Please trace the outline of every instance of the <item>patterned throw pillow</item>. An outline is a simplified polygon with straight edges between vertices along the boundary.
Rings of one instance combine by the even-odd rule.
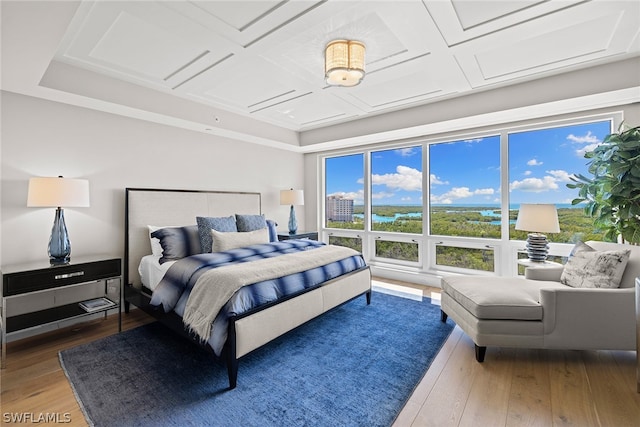
[[[565,265],[561,277],[561,282],[565,285],[577,288],[618,288],[628,261],[630,254],[630,250],[626,249],[609,251],[597,251],[584,243],[578,243],[572,251],[572,255]]]
[[[202,253],[208,253],[212,252],[212,243],[211,230],[215,230],[221,232],[237,232],[236,222],[234,216],[227,217],[196,217],[200,243],[202,248]]]
[[[258,230],[263,228],[267,228],[266,220],[264,215],[248,215],[236,214],[237,231],[242,232],[248,232]]]
[[[157,230],[151,233],[151,238],[157,238],[162,248],[162,256],[159,260],[160,264],[200,253],[202,253],[202,250],[198,233],[198,227],[195,225],[192,226],[178,227],[168,227]]]

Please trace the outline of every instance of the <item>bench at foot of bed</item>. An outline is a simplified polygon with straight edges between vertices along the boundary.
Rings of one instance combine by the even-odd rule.
[[[329,281],[319,287],[262,309],[254,311],[229,319],[228,334],[224,350],[229,378],[229,389],[234,389],[237,384],[238,367],[240,358],[263,345],[326,312],[355,298],[365,295],[367,305],[371,304],[371,275],[369,267],[364,268]]]

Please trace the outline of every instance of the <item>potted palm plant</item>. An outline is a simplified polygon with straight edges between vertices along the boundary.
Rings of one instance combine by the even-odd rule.
[[[572,201],[572,205],[586,202],[584,209],[585,213],[594,219],[594,225],[604,232],[604,239],[610,241],[618,241],[620,237],[624,243],[640,244],[640,126],[629,128],[622,123],[617,132],[606,136],[601,144],[593,150],[585,153],[585,158],[590,159],[588,171],[593,177],[587,177],[581,174],[576,174],[571,177],[572,183],[567,184],[567,187],[579,190],[578,197]]]

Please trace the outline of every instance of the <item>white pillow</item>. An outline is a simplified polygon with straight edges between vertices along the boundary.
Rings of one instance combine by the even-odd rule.
[[[219,232],[212,229],[211,232],[213,243],[212,248],[212,252],[218,252],[257,244],[268,243],[269,241],[269,234],[267,228],[257,230],[248,232]]]
[[[591,247],[583,243],[578,243],[573,250],[572,254],[564,267],[561,277],[561,283],[568,286],[579,288],[618,288],[628,261],[630,254],[630,250],[626,249],[607,251],[597,251]]]

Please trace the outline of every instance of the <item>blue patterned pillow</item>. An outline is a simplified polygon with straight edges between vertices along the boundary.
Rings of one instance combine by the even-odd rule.
[[[212,242],[211,231],[212,229],[220,232],[237,232],[236,221],[233,215],[228,217],[196,217],[199,238],[202,249],[202,253],[212,253]]]
[[[198,233],[198,227],[195,225],[192,226],[178,227],[169,227],[160,229],[151,233],[151,237],[159,239],[160,244],[162,248],[162,256],[159,260],[160,265],[168,261],[180,259],[188,256],[197,254],[202,252],[201,244]]]
[[[258,230],[263,228],[267,228],[266,220],[264,215],[246,215],[236,214],[236,219],[237,227],[239,232],[248,232]]]

